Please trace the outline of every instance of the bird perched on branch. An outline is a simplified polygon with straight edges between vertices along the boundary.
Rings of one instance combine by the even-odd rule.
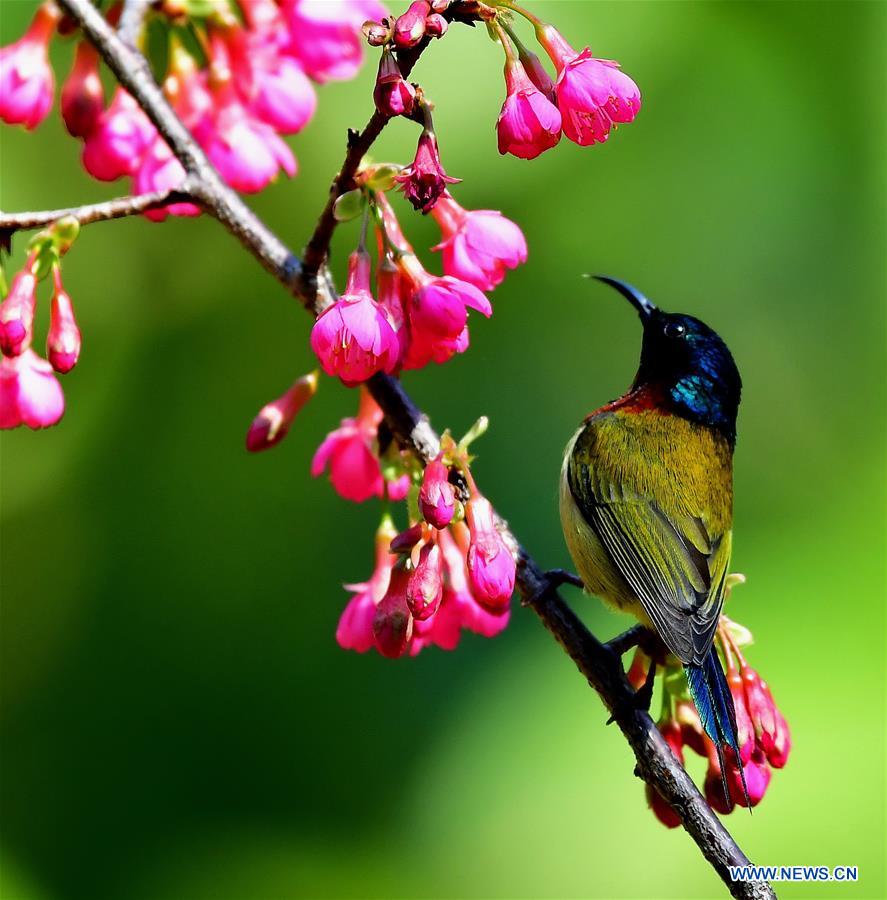
[[[741,389],[740,375],[728,347],[713,330],[692,316],[662,312],[632,286],[609,277],[595,276],[621,293],[638,311],[644,328],[640,364],[632,386],[623,396],[590,414],[568,444],[562,470],[560,497],[561,521],[569,550],[587,591],[656,631],[668,649],[681,661],[704,729],[715,744],[724,774],[724,747],[731,747],[741,767],[733,700],[713,642],[720,617],[731,552],[733,484],[732,462]]]

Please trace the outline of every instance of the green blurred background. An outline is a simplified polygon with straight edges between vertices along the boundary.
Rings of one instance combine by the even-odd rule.
[[[340,585],[368,575],[377,505],[351,506],[307,473],[311,455],[324,434],[355,407],[355,395],[328,379],[283,446],[255,457],[242,450],[246,427],[260,406],[311,366],[306,315],[215,223],[204,218],[156,225],[138,219],[92,226],[83,233],[63,269],[85,335],[82,361],[64,381],[69,410],[59,428],[2,437],[2,900],[248,900],[311,897],[593,898],[721,896],[724,890],[684,833],[666,831],[646,809],[629,750],[576,670],[530,612],[516,608],[509,629],[494,642],[469,635],[454,654],[431,650],[399,663],[340,651],[332,635],[346,596]],[[729,607],[758,637],[750,660],[767,678],[793,729],[793,754],[755,814],[734,813],[727,824],[758,864],[859,865],[857,885],[780,885],[781,896],[885,897],[885,600],[884,5],[872,3],[538,3],[530,4],[576,44],[620,60],[644,91],[644,110],[606,145],[580,149],[567,142],[532,163],[497,156],[493,126],[503,95],[500,54],[482,31],[456,28],[424,57],[415,73],[433,98],[445,166],[463,179],[455,194],[466,206],[500,208],[526,229],[531,259],[494,294],[494,319],[474,321],[471,351],[444,367],[408,374],[405,384],[438,425],[462,431],[481,413],[493,422],[474,469],[481,484],[543,566],[568,565],[555,507],[562,447],[584,414],[622,392],[635,370],[640,334],[636,318],[615,295],[578,277],[599,270],[632,280],[665,308],[696,313],[727,338],[746,382],[736,460],[735,570],[748,574]],[[372,76],[369,66],[354,83],[324,86],[317,120],[293,141],[302,173],[254,199],[255,208],[294,248],[304,244],[341,154],[345,129],[367,119]],[[6,210],[58,206],[112,196],[126,187],[94,184],[79,169],[78,149],[54,115],[33,135],[2,128],[2,206]],[[413,125],[393,123],[376,156],[408,161],[417,135]],[[628,624],[574,593],[576,606],[602,638]],[[2,43],[18,37],[34,4],[2,0]],[[397,206],[418,247],[436,242],[435,225]],[[356,234],[350,225],[336,243],[337,272]],[[71,47],[56,50],[66,71]]]

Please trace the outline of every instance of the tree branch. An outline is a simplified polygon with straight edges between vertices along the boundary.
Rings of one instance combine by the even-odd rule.
[[[737,898],[772,898],[776,896],[767,883],[731,882],[727,866],[749,862],[668,747],[647,712],[637,709],[619,656],[592,635],[555,589],[558,579],[549,578],[502,522],[503,534],[518,559],[517,587],[525,604],[531,606],[601,698],[631,746],[637,761],[636,773],[670,803],[710,864]],[[154,83],[144,57],[123,43],[88,0],[56,0],[82,28],[116,76],[134,96],[190,174],[196,175],[195,199],[233,233],[267,270],[312,310],[324,300],[313,293],[313,284],[326,258],[335,223],[330,217],[336,195],[350,185],[361,159],[386,124],[373,115],[364,131],[350,140],[345,159],[309,245],[304,272],[300,261],[246,206],[235,193],[222,182]],[[380,374],[369,380],[368,387],[384,412],[390,428],[401,446],[414,451],[425,463],[437,454],[440,440],[424,414],[415,405],[398,379]],[[424,48],[424,42],[402,57],[402,68],[406,76]],[[330,289],[327,277],[320,279],[321,293]],[[454,18],[464,13],[457,2]]]
[[[0,212],[0,233],[11,234],[19,230],[27,230],[45,227],[63,217],[73,217],[82,225],[136,215],[174,203],[195,202],[193,183],[187,178],[180,187],[176,189],[123,197],[97,203],[74,207],[51,210],[6,213]]]
[[[124,0],[117,28],[117,32],[122,41],[131,46],[136,47],[139,35],[142,29],[145,18],[151,5],[152,0]]]

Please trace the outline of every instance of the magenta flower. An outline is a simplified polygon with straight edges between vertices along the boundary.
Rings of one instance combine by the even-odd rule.
[[[252,422],[246,437],[246,447],[249,452],[256,452],[269,449],[283,440],[301,409],[306,405],[316,392],[318,381],[317,372],[312,372],[300,378],[281,396],[265,405]]]
[[[446,192],[431,212],[441,229],[443,241],[432,249],[442,251],[443,270],[446,274],[473,285],[483,291],[492,290],[501,283],[505,276],[506,269],[513,269],[527,260],[527,244],[521,229],[497,210],[465,210]]]
[[[291,57],[266,50],[252,54],[254,95],[249,108],[256,117],[282,134],[296,134],[306,126],[315,113],[317,102],[315,90],[298,61]]]
[[[467,556],[469,579],[474,596],[482,605],[496,610],[507,606],[514,591],[516,567],[513,557],[495,525],[492,508],[488,501],[474,490],[465,509],[471,540]]]
[[[317,82],[351,79],[357,72],[363,59],[361,25],[367,20],[380,20],[387,14],[385,8],[375,0],[282,0],[281,11],[289,29],[291,39],[290,52],[298,59],[306,73]]]
[[[72,136],[84,138],[96,127],[104,109],[104,91],[99,74],[99,54],[88,41],[81,41],[77,47],[74,64],[61,92],[60,104],[62,117],[68,131]]]
[[[406,595],[407,604],[413,617],[418,621],[427,620],[436,613],[441,602],[443,593],[443,574],[441,552],[435,542],[431,541],[422,546],[418,562],[410,575]]]
[[[164,140],[158,135],[142,160],[138,169],[134,174],[133,189],[136,194],[174,189],[180,186],[186,175],[185,171]],[[144,215],[152,221],[164,221],[169,214],[179,216],[196,216],[200,214],[200,208],[194,204],[186,202],[171,203],[159,208],[146,211]]]
[[[415,88],[403,79],[399,66],[389,47],[383,46],[373,95],[376,109],[385,116],[391,117],[408,114],[412,111],[415,99]]]
[[[64,394],[49,362],[39,357],[32,349],[28,348],[15,357],[0,356],[0,429],[11,429],[23,425],[36,429],[52,426],[60,420],[64,412]]]
[[[452,520],[455,510],[456,499],[453,485],[448,481],[449,470],[443,462],[440,455],[425,467],[422,483],[419,494],[419,504],[423,517],[429,524],[438,529],[446,528]]]
[[[640,92],[634,81],[622,72],[617,62],[593,58],[588,47],[578,54],[553,26],[547,25],[538,32],[539,38],[558,70],[556,86],[558,107],[561,113],[564,133],[572,141],[583,146],[606,141],[614,123],[628,123],[634,119],[641,106]]]
[[[30,346],[36,305],[36,293],[37,279],[31,272],[32,256],[25,267],[14,276],[9,293],[0,305],[0,351],[6,356],[17,356]]]
[[[447,188],[448,184],[458,183],[460,179],[450,177],[445,172],[441,163],[435,133],[425,128],[421,134],[418,142],[416,155],[412,164],[404,169],[396,176],[395,180],[403,191],[406,198],[416,209],[426,213],[430,211]]]
[[[388,590],[377,606],[372,624],[376,649],[384,656],[397,659],[407,651],[413,631],[413,619],[407,603],[407,591],[410,575],[402,561],[392,569]]]
[[[29,130],[35,128],[47,115],[52,105],[54,89],[54,76],[48,60],[48,47],[60,15],[52,4],[46,3],[39,7],[28,29],[18,41],[0,49],[0,119],[9,124],[20,124]]]
[[[375,568],[369,580],[361,584],[346,585],[346,589],[353,591],[354,595],[347,604],[340,618],[336,632],[336,639],[341,647],[363,653],[371,649],[374,645],[373,623],[376,613],[377,606],[387,592],[396,556],[390,552],[389,546],[396,532],[392,520],[386,516],[381,522],[376,534],[375,547]]]
[[[362,388],[358,417],[343,419],[339,428],[329,434],[316,451],[311,465],[311,475],[317,477],[329,468],[331,483],[340,496],[354,502],[362,502],[374,496],[381,497],[386,493],[386,486],[376,451],[377,431],[384,415],[367,391]],[[405,475],[387,484],[387,493],[392,500],[402,500],[409,490],[409,477]]]
[[[426,19],[431,12],[430,3],[426,0],[415,0],[410,5],[405,13],[397,18],[394,25],[393,38],[395,45],[402,48],[414,47],[424,37],[426,29]]]
[[[352,386],[366,380],[378,372],[393,372],[397,364],[400,350],[399,339],[383,307],[374,300],[370,292],[370,258],[366,252],[359,250],[352,254],[349,261],[349,273],[345,291],[339,300],[319,316],[311,332],[311,346],[327,374],[340,377],[346,385]]]
[[[62,286],[60,271],[56,266],[54,271],[55,287],[51,303],[50,322],[47,338],[47,357],[54,371],[64,374],[68,372],[76,365],[81,349],[81,334],[76,322],[73,306],[70,297]]]
[[[233,189],[246,193],[254,193],[260,191],[276,178],[281,168],[290,178],[296,174],[297,167],[295,158],[289,148],[272,127],[252,116],[236,97],[231,85],[226,84],[212,92],[216,105],[213,115],[204,118],[193,131],[194,136],[220,174]]]
[[[562,123],[561,114],[558,109],[534,84],[519,61],[510,58],[506,61],[505,74],[507,95],[497,122],[498,146],[500,154],[509,153],[522,159],[532,159],[559,143]]]
[[[88,173],[99,180],[110,181],[136,172],[148,150],[157,137],[157,132],[137,103],[123,88],[118,88],[110,106],[101,116],[95,128],[87,137],[83,148],[82,161]]]

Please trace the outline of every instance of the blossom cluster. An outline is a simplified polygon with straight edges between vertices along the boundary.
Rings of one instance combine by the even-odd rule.
[[[24,425],[36,430],[56,424],[65,412],[63,391],[55,373],[66,374],[77,364],[81,347],[81,336],[75,317],[72,302],[62,283],[60,258],[76,237],[78,230],[76,220],[59,220],[52,228],[40,233],[31,241],[25,265],[13,278],[8,291],[0,306],[0,429],[10,429]],[[39,282],[51,274],[53,283],[46,346],[46,358],[41,357],[32,347]]]
[[[293,177],[297,167],[295,157],[281,136],[299,133],[312,118],[317,103],[313,83],[354,77],[362,61],[361,25],[366,19],[385,15],[377,0],[238,0],[236,17],[226,3],[212,4],[208,15],[189,15],[189,2],[166,0],[155,5],[156,17],[168,25],[169,50],[163,90],[178,115],[224,179],[237,191],[254,192],[263,189],[281,172]],[[175,189],[184,178],[184,170],[152,123],[124,88],[118,86],[106,107],[98,53],[85,39],[77,45],[73,66],[60,94],[61,113],[68,132],[83,141],[82,161],[87,173],[104,182],[130,176],[135,193]],[[45,118],[52,106],[55,80],[48,58],[48,45],[62,27],[60,13],[50,1],[40,6],[23,38],[0,50],[0,120],[33,129]],[[169,215],[196,215],[200,211],[191,203],[177,203],[145,214],[158,221]],[[199,48],[188,48],[178,36],[186,24],[199,41]],[[107,16],[113,22],[119,13],[119,4],[111,7]]]
[[[731,747],[723,748],[724,769],[722,773],[718,749],[704,731],[694,704],[687,693],[679,665],[665,667],[662,712],[656,725],[674,754],[683,765],[685,746],[705,759],[708,764],[703,787],[710,807],[723,814],[728,814],[737,806],[756,806],[763,798],[770,784],[773,769],[780,769],[786,764],[791,747],[790,731],[786,720],[774,701],[768,685],[746,661],[740,648],[752,641],[751,632],[722,615],[715,644],[725,662],[728,682],[735,706],[741,767]],[[677,827],[681,822],[674,810],[651,788],[647,786],[647,801],[656,816],[667,827]],[[649,661],[638,649],[629,676],[636,685],[642,682]],[[738,580],[743,576],[730,576]]]

